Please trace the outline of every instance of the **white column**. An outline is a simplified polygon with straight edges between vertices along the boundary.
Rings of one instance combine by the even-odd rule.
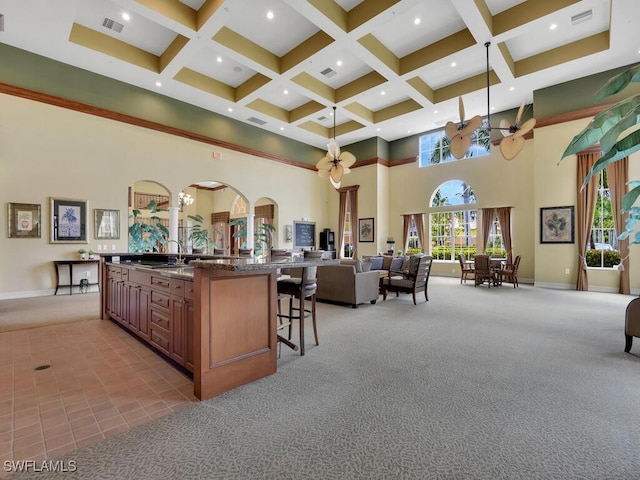
[[[178,225],[179,207],[169,207],[169,240],[173,240],[168,243],[168,249],[169,253],[178,253],[178,244],[176,243],[178,240]]]
[[[246,243],[248,249],[255,249],[254,240],[254,230],[255,232],[254,220],[255,214],[251,213],[247,213],[246,218],[246,222],[247,226],[246,230],[247,234]],[[253,253],[255,256],[255,251]]]

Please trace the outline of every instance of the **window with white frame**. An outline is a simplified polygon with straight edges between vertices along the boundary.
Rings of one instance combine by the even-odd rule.
[[[419,152],[418,157],[419,167],[423,167],[457,160],[451,153],[449,140],[443,129],[425,134],[419,137]],[[468,158],[486,155],[490,154],[490,131],[488,130],[486,121],[484,121],[481,127],[472,132],[471,137],[472,142],[471,146],[463,158]]]
[[[431,255],[437,260],[457,261],[458,255],[463,253],[468,259],[476,254],[477,212],[475,208],[476,199],[472,188],[464,182],[459,180],[453,180],[441,184],[434,193],[431,199],[430,228],[431,244]]]
[[[590,236],[588,240],[586,254],[587,267],[595,267],[610,268],[620,263],[620,255],[617,246],[617,237],[614,225],[610,191],[608,185],[608,179],[605,169],[599,175],[598,187],[592,227]]]

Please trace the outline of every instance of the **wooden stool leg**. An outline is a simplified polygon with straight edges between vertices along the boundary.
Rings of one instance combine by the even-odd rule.
[[[319,345],[316,320],[316,296],[315,293],[312,297],[312,322],[314,333],[314,334],[316,345]]]
[[[305,301],[304,294],[302,293],[300,294],[299,309],[299,326],[300,348],[301,356],[305,355],[304,319],[305,307]]]

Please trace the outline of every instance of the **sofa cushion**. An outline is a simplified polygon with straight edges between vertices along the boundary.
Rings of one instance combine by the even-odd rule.
[[[371,270],[372,268],[372,264],[370,260],[371,259],[366,258],[361,260],[361,271],[363,272],[367,272]]]
[[[362,261],[359,259],[341,259],[340,261],[340,265],[350,265],[355,267],[356,274],[357,273],[362,273],[363,269],[362,265]]]

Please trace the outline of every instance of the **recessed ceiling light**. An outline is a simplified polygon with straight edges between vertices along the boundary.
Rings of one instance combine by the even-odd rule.
[[[414,20],[414,24],[417,25],[421,23],[421,19],[418,17],[417,16]]]
[[[161,87],[162,85],[163,84],[159,81],[156,81],[155,84],[157,87]]]
[[[438,110],[434,110],[433,113],[436,114],[438,113]]]
[[[456,62],[452,62],[451,65],[451,67],[456,67],[457,63],[456,65]]]
[[[387,93],[384,91],[385,90],[381,91],[381,95],[385,95]]]
[[[220,56],[219,55],[216,59],[217,62],[220,63],[223,61],[222,57]]]
[[[510,91],[514,91],[515,89],[515,87],[511,86],[509,89]]]
[[[557,24],[551,24],[549,28],[551,30],[555,30],[557,28]]]
[[[377,128],[378,133],[380,130],[381,132],[381,128]]]
[[[411,130],[408,130],[408,133],[411,133]]]
[[[130,14],[127,12],[123,12],[122,15],[122,19],[126,21],[129,21],[130,19]]]
[[[228,112],[233,112],[233,108],[229,107],[228,110]]]
[[[287,89],[286,89],[282,92],[286,95],[289,93]]]
[[[342,60],[339,60],[336,62],[337,66],[342,66],[343,63]]]
[[[270,20],[274,18],[274,13],[272,11],[268,11],[270,12],[267,12],[267,18]]]
[[[284,131],[285,128],[283,126],[279,128],[281,129],[279,130]]]

